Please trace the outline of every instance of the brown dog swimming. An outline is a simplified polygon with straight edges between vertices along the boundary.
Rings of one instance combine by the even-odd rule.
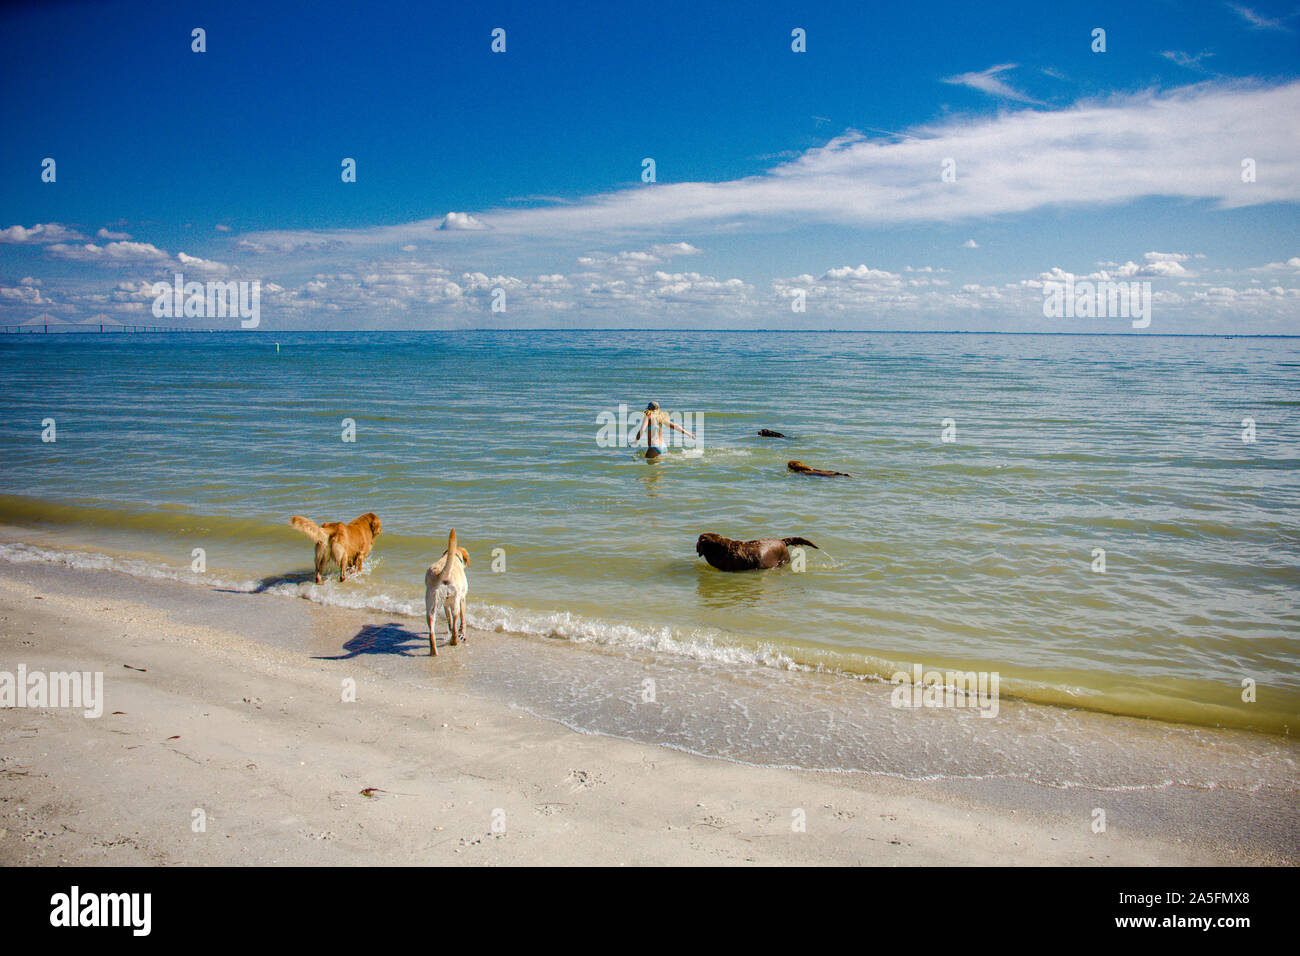
[[[289,524],[316,542],[315,553],[316,583],[320,584],[331,559],[338,562],[340,569],[340,581],[344,581],[348,570],[361,571],[363,559],[371,552],[374,540],[381,532],[381,522],[376,514],[368,512],[348,523],[330,522],[320,525],[302,516],[291,516]]]
[[[814,476],[825,477],[854,477],[846,473],[813,468],[797,460],[790,460],[787,464],[788,470],[796,473]]]
[[[789,562],[790,558],[788,547],[802,545],[818,548],[813,542],[801,537],[769,538],[741,541],[730,539],[714,533],[702,533],[697,540],[696,552],[704,557],[711,566],[720,570],[730,572],[776,568]]]

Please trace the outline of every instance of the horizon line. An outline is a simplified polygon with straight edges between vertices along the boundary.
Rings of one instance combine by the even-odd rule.
[[[151,327],[155,331],[141,332],[127,332],[97,331],[90,328],[77,328],[55,331],[12,333],[0,332],[0,341],[31,336],[70,335],[116,336],[137,335],[165,335],[177,333],[204,334],[343,334],[475,333],[483,332],[526,333],[579,333],[648,332],[757,334],[902,334],[933,335],[1012,335],[1085,337],[1270,338],[1300,338],[1300,333],[1271,333],[1077,332],[1055,331],[874,329],[687,328],[668,326],[642,326],[589,328],[501,327],[382,329],[353,328],[341,329],[213,329],[177,327]]]

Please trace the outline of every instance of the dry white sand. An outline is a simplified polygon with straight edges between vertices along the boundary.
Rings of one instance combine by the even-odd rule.
[[[50,588],[20,568],[0,563],[0,670],[103,671],[108,705],[98,720],[67,710],[0,709],[0,863],[8,865],[311,864],[880,864],[1184,865],[1288,862],[1288,850],[1239,852],[1220,843],[1185,839],[1171,830],[1113,825],[1103,834],[1091,832],[1087,795],[1059,807],[1048,800],[1032,808],[1003,788],[1000,800],[975,800],[936,782],[748,766],[609,737],[582,734],[458,689],[453,680],[423,688],[387,678],[356,659],[332,662],[245,637],[215,620],[200,624],[147,602],[78,589],[86,573],[56,568],[62,587]],[[287,603],[328,629],[341,612],[269,596],[258,600]],[[491,662],[494,635],[476,635],[470,651]],[[342,701],[344,677],[357,679],[357,701]],[[427,666],[454,669],[452,648]],[[205,833],[193,829],[198,809],[207,817]],[[800,811],[807,822],[803,833],[792,826]]]

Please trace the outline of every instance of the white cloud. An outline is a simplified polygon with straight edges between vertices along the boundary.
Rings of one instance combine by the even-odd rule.
[[[1039,274],[1038,278],[1042,280],[1064,281],[1071,274],[1075,280],[1103,280],[1170,278],[1184,279],[1193,277],[1197,274],[1187,269],[1181,264],[1194,257],[1184,253],[1166,253],[1151,251],[1144,254],[1142,264],[1130,260],[1120,265],[1108,260],[1096,263],[1103,269],[1089,274],[1073,274],[1054,266],[1050,271]]]
[[[847,280],[860,283],[871,282],[885,282],[896,285],[900,275],[884,270],[873,269],[863,264],[856,267],[838,267],[828,270],[823,274],[822,279],[841,280]]]
[[[430,320],[489,321],[495,289],[504,291],[508,318],[565,313],[628,317],[660,316],[695,307],[739,317],[753,304],[752,289],[740,279],[716,277],[696,272],[672,272],[660,267],[672,257],[699,254],[699,250],[686,243],[664,243],[646,249],[582,256],[570,274],[544,273],[530,277],[472,270],[456,273],[441,265],[409,257],[371,261],[358,273],[319,273],[295,288],[274,290],[263,287],[264,308],[317,313],[385,310],[394,315]]]
[[[1283,270],[1293,270],[1300,271],[1300,256],[1290,258],[1284,262],[1275,262],[1246,270],[1252,272]]]
[[[662,243],[651,246],[649,252],[663,261],[679,256],[700,254],[701,250],[686,242],[679,242],[675,243]]]
[[[1285,18],[1269,19],[1250,8],[1236,3],[1227,3],[1226,5],[1237,13],[1254,29],[1259,29],[1279,31],[1288,31],[1283,21],[1290,18],[1294,13]]]
[[[1196,275],[1181,264],[1192,258],[1188,254],[1151,251],[1144,254],[1144,264],[1140,266],[1130,261],[1118,268],[1118,274],[1123,277],[1152,278],[1156,277],[1171,278],[1190,277]]]
[[[166,261],[171,257],[162,250],[148,243],[129,241],[115,241],[102,246],[91,243],[80,245],[57,244],[49,246],[47,251],[55,257],[68,260],[88,262],[133,262]]]
[[[958,85],[963,85],[995,97],[1035,104],[1039,102],[1016,90],[999,78],[1000,74],[1016,68],[1016,63],[996,65],[980,72],[970,72],[944,78],[942,82]]]
[[[61,260],[149,269],[155,272],[163,267],[211,276],[228,274],[232,269],[226,264],[193,256],[180,252],[174,258],[167,252],[149,243],[133,241],[114,241],[101,245],[90,243],[77,245],[61,243],[49,245],[46,249],[50,255]]]
[[[259,255],[284,255],[294,253],[309,253],[316,254],[345,248],[346,243],[337,237],[309,231],[300,232],[264,233],[255,236],[241,239],[236,246],[241,250]]]
[[[1212,53],[1204,52],[1194,55],[1181,51],[1170,50],[1162,51],[1160,55],[1179,66],[1190,69],[1203,71],[1200,61],[1213,55]]]
[[[904,139],[884,141],[849,132],[765,173],[725,182],[666,183],[618,190],[562,205],[496,210],[473,214],[497,239],[531,237],[548,243],[594,237],[651,236],[693,229],[733,232],[825,224],[865,228],[912,222],[951,222],[1065,206],[1115,207],[1151,196],[1208,202],[1222,209],[1300,200],[1300,124],[1276,122],[1279,116],[1300,115],[1300,81],[1281,86],[1205,83],[1165,93],[1149,92],[1080,103],[1062,110],[1018,110],[990,119],[959,119],[911,130]],[[447,217],[401,225],[326,232],[267,232],[248,238],[244,244],[255,251],[316,250],[329,243],[358,247],[455,240],[442,226]],[[1237,174],[1243,153],[1269,163],[1270,175],[1246,185]],[[940,162],[950,156],[957,161],[957,182],[940,182]]]
[[[0,286],[0,302],[11,305],[42,306],[49,304],[50,300],[44,296],[39,284],[29,278],[21,280],[17,286]]]
[[[970,281],[951,289],[942,279],[919,284],[881,269],[859,266],[831,268],[818,277],[806,274],[773,280],[772,295],[786,306],[795,294],[802,291],[810,323],[822,316],[836,322],[853,321],[876,327],[897,323],[919,329],[935,324],[950,326],[955,316],[968,316],[973,326],[998,323],[1000,327],[1040,330],[1046,327],[1082,331],[1129,331],[1127,319],[1108,329],[1109,319],[1056,321],[1042,318],[1044,282],[1118,280],[1121,276],[1103,271],[1089,275],[1072,274],[1057,266],[1036,276],[998,285]],[[1216,323],[1248,314],[1252,320],[1285,329],[1294,322],[1300,302],[1300,287],[1236,287],[1219,283],[1212,285],[1192,279],[1178,279],[1184,291],[1165,288],[1158,272],[1162,265],[1179,265],[1178,258],[1194,258],[1183,253],[1154,253],[1143,257],[1144,265],[1131,264],[1135,276],[1149,275],[1153,285],[1155,321],[1169,332],[1214,330]]]
[[[975,249],[979,248],[978,243],[973,239],[969,239],[962,244],[962,248],[971,249]]]
[[[1028,315],[1035,300],[1041,314],[1041,294],[1036,300],[1017,285],[1012,292],[990,285],[966,283],[954,290],[945,279],[925,277],[911,278],[883,269],[863,265],[834,267],[815,277],[808,274],[776,279],[772,281],[772,296],[786,307],[795,294],[802,293],[808,315],[854,319],[875,324],[889,321],[922,322],[940,316],[950,317],[963,312],[1007,312],[1016,294],[1022,301],[1021,311]],[[913,273],[936,271],[926,268],[903,270]]]
[[[96,238],[103,240],[131,240],[133,236],[124,232],[114,232],[104,228],[100,228],[96,234]]]
[[[1102,269],[1089,274],[1073,274],[1076,280],[1110,280],[1144,278],[1190,278],[1197,275],[1181,264],[1193,258],[1191,254],[1151,251],[1144,254],[1142,264],[1129,260],[1122,264],[1107,260],[1101,260],[1096,263]],[[1063,280],[1069,273],[1059,267],[1055,267],[1049,272],[1040,274],[1039,279]]]
[[[0,243],[12,244],[35,243],[49,243],[80,240],[86,238],[75,230],[57,223],[38,224],[28,228],[18,225],[0,229]]]
[[[230,267],[223,263],[191,256],[179,251],[176,258],[187,272],[196,272],[208,275],[227,275],[230,271]]]
[[[469,214],[457,212],[449,212],[443,219],[439,228],[443,230],[481,230],[487,228],[484,224]]]
[[[634,272],[649,266],[664,264],[676,257],[700,254],[699,249],[685,242],[655,244],[645,250],[625,251],[614,254],[597,252],[578,258],[577,264],[586,269],[595,269],[604,272]]]

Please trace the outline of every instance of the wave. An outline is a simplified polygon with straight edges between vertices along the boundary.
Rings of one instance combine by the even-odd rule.
[[[686,630],[668,625],[649,627],[613,622],[562,611],[546,611],[470,603],[470,623],[475,629],[569,642],[626,653],[661,655],[728,668],[751,666],[799,672],[812,672],[888,684],[899,684],[898,674],[911,674],[914,662],[810,647],[782,647],[766,642],[747,644],[730,634],[705,628]],[[424,620],[423,594],[405,596],[365,587],[371,571],[382,564],[381,558],[341,587],[331,580],[317,586],[310,572],[259,578],[235,577],[168,566],[141,558],[44,547],[21,542],[0,542],[0,559],[16,563],[41,563],[94,571],[113,571],[143,578],[169,580],[242,592],[303,599],[325,606],[370,611]],[[1290,736],[1292,719],[1284,713],[1246,721],[1230,708],[1206,701],[1189,701],[1150,690],[1137,697],[1130,692],[1112,694],[1068,684],[1002,676],[999,691],[1001,699],[1169,721],[1173,723],[1254,730]],[[938,660],[926,665],[926,674],[966,673],[973,668],[946,666]]]
[[[541,612],[488,604],[473,607],[472,623],[475,629],[651,652],[671,654],[714,663],[771,666],[786,669],[810,669],[770,645],[747,647],[726,642],[723,635],[699,629],[684,637],[669,625],[651,629],[587,618],[567,612]],[[18,542],[0,543],[0,559],[15,563],[40,563],[82,570],[113,571],[143,578],[173,580],[236,591],[303,599],[325,606],[374,611],[422,620],[425,614],[423,596],[407,598],[357,587],[339,588],[332,582],[316,585],[310,573],[266,579],[232,577],[165,566],[142,559],[91,552],[54,549]],[[349,580],[365,581],[369,568]]]

